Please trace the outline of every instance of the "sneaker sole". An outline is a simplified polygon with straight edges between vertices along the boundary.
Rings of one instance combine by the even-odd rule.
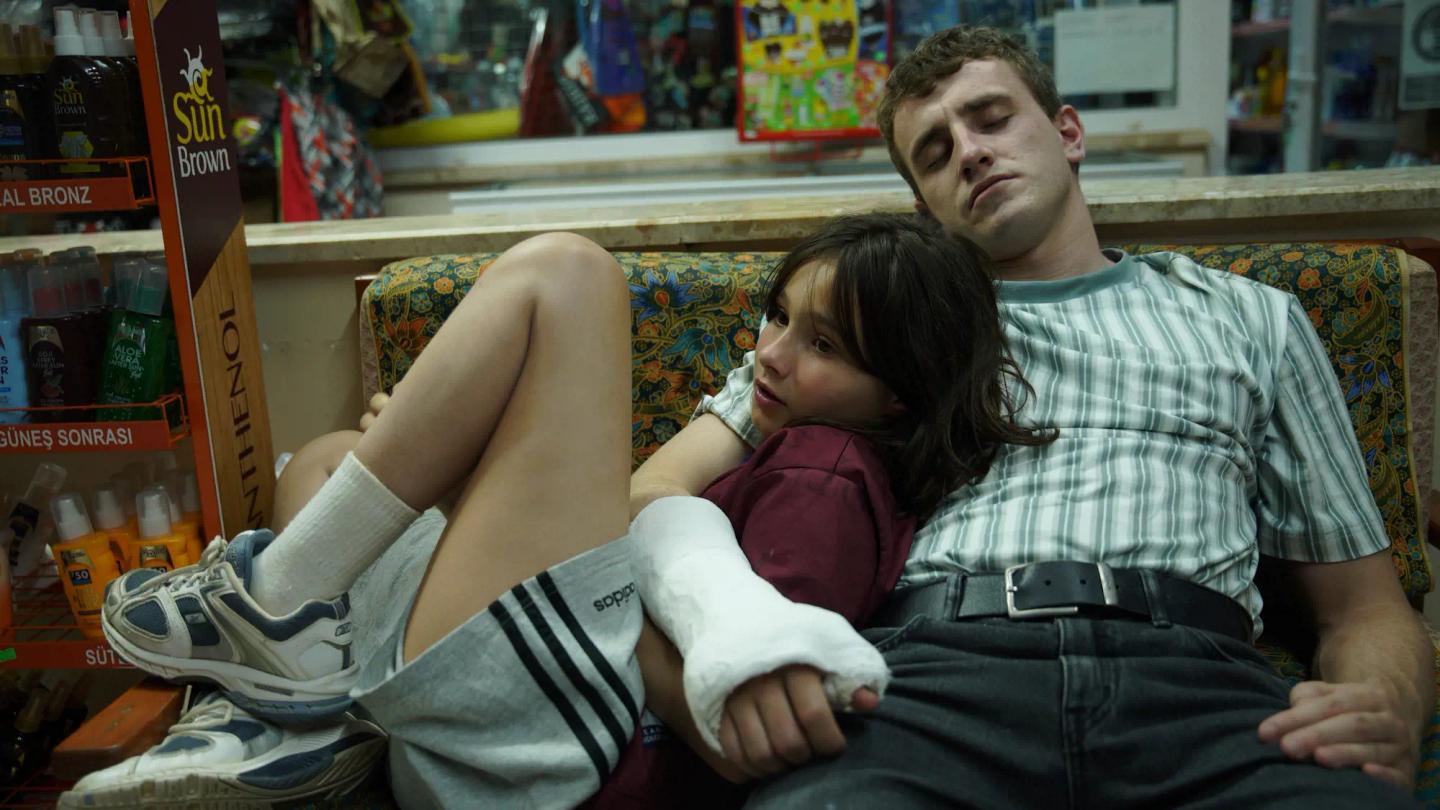
[[[310,681],[296,681],[232,662],[165,656],[131,645],[111,624],[107,613],[102,610],[101,621],[106,640],[121,658],[140,669],[175,682],[203,682],[213,684],[225,690],[232,702],[260,718],[282,723],[304,723],[330,719],[344,712],[353,704],[349,691],[358,674],[358,667],[353,665],[347,670]]]
[[[328,768],[300,785],[288,788],[266,789],[240,781],[243,774],[191,772],[137,778],[99,790],[80,793],[69,791],[61,795],[57,807],[61,810],[93,810],[97,808],[181,808],[197,810],[253,810],[301,800],[333,799],[346,795],[366,779],[380,762],[386,738],[378,737],[352,746],[335,754]]]

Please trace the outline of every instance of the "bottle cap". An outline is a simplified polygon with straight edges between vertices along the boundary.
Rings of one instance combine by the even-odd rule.
[[[85,49],[85,55],[93,57],[105,55],[105,44],[99,32],[96,18],[97,14],[93,9],[80,8],[75,11],[77,28],[83,40]]]
[[[98,529],[109,530],[120,528],[126,524],[127,518],[122,506],[122,501],[119,488],[114,483],[97,486],[94,495],[94,524]]]
[[[44,462],[37,467],[24,497],[24,501],[33,505],[47,500],[55,496],[65,484],[68,474],[65,468],[49,462]]]
[[[54,46],[56,56],[84,56],[86,51],[86,44],[77,25],[76,15],[77,9],[69,6],[56,7],[53,12],[55,29]]]
[[[70,541],[93,533],[94,529],[86,510],[83,498],[77,493],[65,493],[55,498],[50,502],[58,537],[63,541]]]
[[[34,317],[43,318],[63,316],[67,313],[65,294],[65,268],[51,263],[29,267],[27,271],[27,279],[32,306],[31,311]]]
[[[145,263],[144,258],[127,258],[117,261],[113,268],[112,275],[112,295],[114,304],[125,309],[130,309],[133,302],[134,291]]]
[[[86,300],[84,291],[85,283],[85,269],[80,259],[68,252],[56,255],[51,263],[63,269],[63,285],[64,297],[67,309],[71,313],[83,311],[86,307]]]
[[[157,317],[163,314],[165,302],[168,296],[168,279],[166,269],[162,263],[146,262],[141,269],[128,310]]]
[[[136,49],[134,35],[134,28],[127,13],[125,20],[125,36],[122,42],[126,56],[132,58],[136,57]]]
[[[139,533],[142,538],[162,537],[170,534],[172,525],[168,495],[163,488],[153,487],[140,492],[136,497],[136,504],[139,526]]]
[[[0,312],[9,317],[23,317],[28,311],[25,291],[26,285],[26,268],[28,263],[15,262],[6,267],[0,268]]]
[[[84,246],[71,249],[71,254],[75,264],[79,269],[79,275],[82,285],[83,300],[87,308],[103,307],[104,301],[103,270],[93,247]]]
[[[156,488],[162,489],[167,496],[170,521],[172,526],[183,520],[179,505],[179,490],[174,472],[165,474],[156,484]]]
[[[119,14],[115,11],[97,11],[99,33],[103,41],[106,55],[116,57],[125,56],[125,48],[122,42],[122,36],[119,23]]]
[[[40,30],[38,26],[21,26],[19,39],[22,57],[22,65],[28,73],[44,73],[51,58]]]
[[[189,515],[198,515],[201,510],[198,488],[197,477],[193,472],[185,472],[181,478],[181,503],[182,513]]]

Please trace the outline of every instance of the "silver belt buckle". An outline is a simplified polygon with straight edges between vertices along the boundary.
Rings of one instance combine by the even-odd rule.
[[[1071,616],[1079,614],[1079,606],[1072,605],[1022,609],[1016,606],[1015,598],[1018,588],[1014,580],[1014,574],[1031,564],[1019,564],[1008,567],[1004,573],[1005,597],[1007,616],[1011,619],[1041,618]],[[1101,585],[1104,602],[1107,607],[1118,605],[1118,596],[1113,571],[1109,565],[1102,562],[1091,563],[1096,568]]]

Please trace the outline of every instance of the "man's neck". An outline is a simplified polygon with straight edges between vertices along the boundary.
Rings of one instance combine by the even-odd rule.
[[[1114,264],[1101,250],[1087,206],[1077,190],[1065,212],[1043,241],[1029,251],[997,262],[996,276],[1003,281],[1048,281],[1075,277],[1103,269]]]

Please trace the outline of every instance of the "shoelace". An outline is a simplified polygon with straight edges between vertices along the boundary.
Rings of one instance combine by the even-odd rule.
[[[140,586],[135,593],[149,593],[163,588],[175,590],[185,588],[204,580],[216,565],[223,563],[228,543],[222,538],[216,537],[204,551],[199,561],[195,564],[174,569],[151,579]]]
[[[227,724],[233,719],[235,708],[229,701],[217,697],[211,700],[194,706],[181,717],[169,730],[171,735],[190,731],[203,730]]]

